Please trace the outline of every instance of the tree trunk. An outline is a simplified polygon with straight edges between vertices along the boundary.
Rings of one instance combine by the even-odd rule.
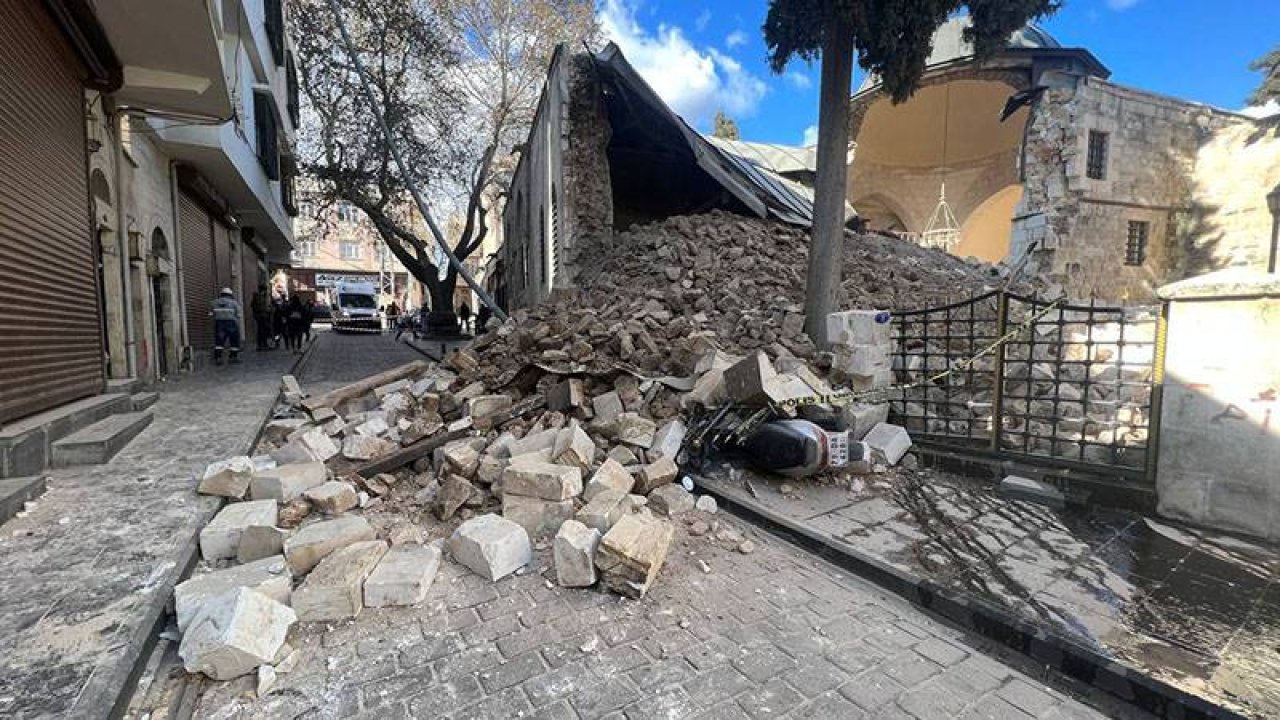
[[[845,217],[850,90],[854,43],[852,26],[835,12],[827,25],[821,59],[821,84],[816,184],[806,284],[805,327],[807,333],[818,348],[827,348],[826,316],[836,310],[836,298],[841,286],[843,238]]]
[[[429,296],[431,310],[427,317],[427,325],[425,329],[429,336],[442,336],[446,337],[459,335],[461,331],[453,304],[454,290],[456,285],[457,271],[451,268],[444,279],[436,282],[426,283]]]

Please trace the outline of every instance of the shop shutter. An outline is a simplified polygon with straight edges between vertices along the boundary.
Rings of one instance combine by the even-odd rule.
[[[252,313],[252,299],[260,283],[264,283],[264,278],[260,276],[258,263],[259,257],[251,245],[241,242],[242,267],[240,280],[241,286],[237,299],[241,302],[244,316],[244,322],[245,338],[241,340],[244,347],[248,347],[256,336],[256,325]]]
[[[84,98],[80,64],[39,2],[24,0],[0,0],[0,107],[0,424],[100,392],[104,382],[100,311],[97,288],[96,245],[91,232],[86,158]]]
[[[211,315],[211,304],[218,290],[216,286],[212,221],[209,215],[195,199],[184,193],[180,197],[179,204],[182,256],[182,273],[186,313],[188,342],[196,352],[211,350],[214,342],[213,323]]]

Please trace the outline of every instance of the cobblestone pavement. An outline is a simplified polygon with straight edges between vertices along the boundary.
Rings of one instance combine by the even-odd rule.
[[[195,535],[218,503],[194,494],[195,476],[211,461],[247,451],[277,395],[279,378],[297,358],[280,351],[246,354],[243,364],[215,368],[161,385],[153,423],[108,464],[51,471],[48,491],[28,513],[0,527],[0,711],[4,718],[105,716],[182,570],[179,566]]]
[[[206,686],[194,717],[220,720],[258,718],[565,718],[916,718],[1059,719],[1104,717],[1100,712],[985,654],[980,640],[931,620],[901,601],[793,547],[721,515],[715,517],[753,539],[758,549],[748,556],[719,546],[710,536],[690,537],[681,522],[668,562],[647,598],[637,602],[593,590],[564,589],[554,585],[549,550],[538,550],[531,572],[492,583],[446,560],[425,603],[417,607],[365,610],[355,621],[296,625],[289,641],[299,650],[300,663],[264,698],[255,699],[253,676]],[[1109,706],[1116,716],[1143,717],[1128,709]]]
[[[316,346],[306,362],[299,370],[299,379],[304,385],[304,390],[313,394],[318,394],[355,381],[376,373],[418,360],[427,360],[425,356],[404,342],[394,341],[394,333],[383,334],[365,333],[336,333],[321,326],[316,335]]]

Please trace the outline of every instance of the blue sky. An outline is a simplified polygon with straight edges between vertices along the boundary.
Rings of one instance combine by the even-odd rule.
[[[606,35],[617,41],[632,63],[670,104],[699,129],[708,130],[715,111],[722,108],[738,121],[744,139],[791,144],[802,143],[817,121],[818,67],[794,61],[784,76],[772,75],[765,61],[765,48],[760,29],[767,11],[767,0],[601,0],[599,13]],[[1280,42],[1280,3],[1275,0],[1067,0],[1060,13],[1040,23],[1065,46],[1089,48],[1112,71],[1115,82],[1238,110],[1260,77],[1246,68],[1249,62]],[[863,74],[858,68],[855,87]]]

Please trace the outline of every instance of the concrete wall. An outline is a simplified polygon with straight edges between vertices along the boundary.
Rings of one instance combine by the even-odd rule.
[[[1280,356],[1280,278],[1259,273],[1227,271],[1163,287],[1160,294],[1169,298],[1168,336],[1157,482],[1160,514],[1173,518],[1275,540],[1280,539]]]

